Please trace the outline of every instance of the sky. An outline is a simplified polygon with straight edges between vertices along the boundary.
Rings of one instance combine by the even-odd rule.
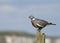
[[[56,24],[56,26],[48,26],[42,29],[41,31],[43,32],[48,36],[60,36],[60,22],[59,24],[60,20],[60,0],[0,0],[0,31],[7,31],[5,30],[9,31],[7,30],[11,31],[9,30],[18,31],[24,31],[34,34],[36,33],[36,28],[33,27],[31,23],[29,18],[27,18],[31,15],[35,16],[34,17],[42,19]]]

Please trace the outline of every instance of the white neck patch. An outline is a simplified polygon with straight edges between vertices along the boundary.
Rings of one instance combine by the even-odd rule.
[[[34,20],[35,20],[35,18],[31,19]]]

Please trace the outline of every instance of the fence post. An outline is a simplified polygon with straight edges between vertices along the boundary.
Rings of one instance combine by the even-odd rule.
[[[36,35],[36,43],[45,43],[45,33],[40,32],[42,31],[37,30]]]

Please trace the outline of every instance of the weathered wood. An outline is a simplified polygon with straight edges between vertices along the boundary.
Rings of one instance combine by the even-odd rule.
[[[37,29],[36,36],[36,43],[45,43],[45,34],[38,30]]]

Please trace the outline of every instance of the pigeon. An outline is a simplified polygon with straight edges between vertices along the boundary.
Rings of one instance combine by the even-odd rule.
[[[30,15],[29,17],[31,20],[32,25],[36,28],[38,28],[38,30],[40,30],[48,25],[57,25],[55,24],[54,24],[50,22],[50,23],[44,20],[33,17],[35,16]]]

